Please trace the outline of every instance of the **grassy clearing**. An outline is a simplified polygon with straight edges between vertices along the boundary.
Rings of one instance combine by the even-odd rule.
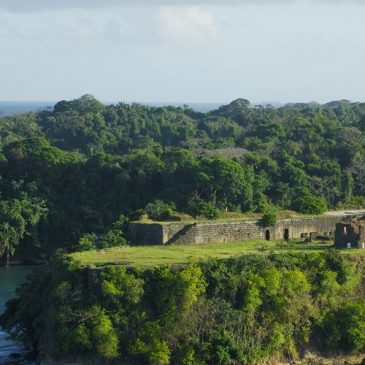
[[[273,253],[302,252],[318,252],[326,250],[332,247],[332,243],[312,242],[314,243],[273,241],[252,241],[248,242],[217,244],[211,244],[195,246],[191,245],[146,246],[133,246],[119,247],[105,250],[81,252],[70,255],[84,264],[94,265],[115,264],[121,264],[139,267],[152,267],[164,265],[181,265],[192,261],[197,262],[211,258],[223,259],[235,256],[252,253],[264,254]],[[356,253],[356,255],[365,255],[365,250],[350,250],[344,252]]]

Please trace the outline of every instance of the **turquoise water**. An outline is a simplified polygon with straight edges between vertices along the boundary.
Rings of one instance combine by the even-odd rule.
[[[15,296],[15,291],[16,287],[24,281],[31,270],[31,268],[23,267],[13,267],[9,268],[0,268],[0,312],[3,312],[5,308],[5,304],[7,301]],[[22,352],[23,348],[21,344],[16,343],[12,341],[7,340],[7,334],[0,329],[0,365],[6,364],[10,354],[14,353],[18,353]]]

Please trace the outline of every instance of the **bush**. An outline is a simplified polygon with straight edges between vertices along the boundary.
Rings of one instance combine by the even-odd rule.
[[[79,240],[79,244],[77,248],[80,251],[88,251],[96,249],[97,247],[98,236],[96,234],[92,233],[88,234],[86,234],[82,236]]]
[[[124,235],[123,231],[114,229],[111,229],[103,235],[102,234],[98,240],[97,248],[101,249],[113,247],[126,245],[127,242],[124,236]]]
[[[141,219],[146,213],[147,212],[143,209],[137,209],[129,214],[128,217],[130,221],[137,221]]]
[[[160,200],[156,200],[156,201],[149,203],[145,208],[145,210],[148,215],[150,219],[160,221],[166,220],[170,218],[173,214],[174,210],[173,210],[172,206]]]
[[[212,203],[203,201],[201,200],[195,199],[191,201],[190,201],[188,205],[189,212],[194,216],[203,216],[209,219],[215,219],[219,217],[220,213],[219,209]]]
[[[338,350],[351,353],[365,350],[365,304],[360,302],[356,302],[354,303],[348,303],[345,307],[340,309],[336,313],[329,312],[324,319],[322,327],[323,331],[323,336],[325,340],[325,345],[327,350],[338,351]]]
[[[327,209],[327,206],[325,201],[323,198],[314,196],[314,195],[308,192],[307,192],[300,194],[293,202],[292,207],[294,210],[303,214],[320,214],[324,213]]]
[[[119,218],[106,233],[99,235],[94,234],[96,233],[89,233],[82,236],[79,240],[78,251],[87,251],[97,249],[101,249],[113,247],[126,245],[127,241],[124,234],[124,226],[126,219],[122,214]]]
[[[267,227],[271,227],[275,226],[275,225],[277,221],[277,215],[275,211],[271,210],[267,211],[266,211],[262,217],[262,220],[263,224]]]
[[[358,209],[363,209],[365,206],[365,197],[363,196],[352,196],[350,202],[347,206],[347,208]]]

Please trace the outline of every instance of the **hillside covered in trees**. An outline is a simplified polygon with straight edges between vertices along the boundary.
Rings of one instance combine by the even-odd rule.
[[[122,266],[107,266],[101,269],[85,267],[70,259],[56,260],[40,268],[18,291],[18,297],[7,304],[7,309],[0,319],[0,323],[11,333],[13,338],[23,341],[35,350],[41,363],[53,364],[60,359],[66,364],[205,365],[236,365],[257,364],[269,360],[273,363],[289,363],[311,351],[326,356],[365,353],[365,313],[364,260],[332,251],[327,252],[304,255],[248,255],[227,260],[213,260],[203,263],[181,267],[157,267],[144,270]],[[332,363],[328,362],[309,362],[313,364]]]
[[[164,219],[176,211],[196,216],[216,217],[220,211],[265,212],[273,208],[293,210],[304,213],[320,213],[327,209],[365,206],[365,103],[333,102],[325,105],[311,104],[292,104],[277,108],[270,106],[253,106],[246,100],[240,99],[209,113],[200,113],[188,108],[154,107],[132,104],[104,105],[91,96],[86,95],[76,100],[58,102],[52,110],[0,118],[0,218],[0,244],[5,255],[14,253],[15,247],[46,255],[60,249],[70,251],[82,248],[105,247],[123,243],[126,239],[121,230],[128,219],[136,219],[146,212],[155,219]]]

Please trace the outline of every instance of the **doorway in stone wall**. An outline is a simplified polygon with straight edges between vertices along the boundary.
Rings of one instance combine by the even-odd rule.
[[[266,240],[269,241],[270,239],[270,230],[266,230],[265,235]]]
[[[289,229],[285,229],[284,232],[284,240],[288,241],[289,239]]]

